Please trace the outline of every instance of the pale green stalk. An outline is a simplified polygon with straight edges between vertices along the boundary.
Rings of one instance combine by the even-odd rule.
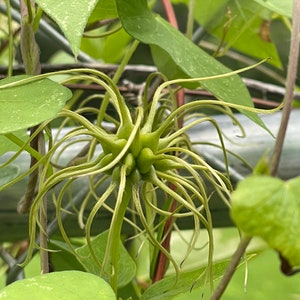
[[[112,274],[110,282],[111,286],[116,293],[117,291],[118,271],[119,247],[121,240],[121,231],[126,211],[130,201],[132,197],[132,187],[133,183],[126,177],[127,165],[122,165],[120,172],[120,179],[118,193],[115,206],[108,237],[108,240],[105,253],[102,269],[109,263],[109,257],[112,268]]]
[[[189,3],[188,16],[187,25],[186,34],[187,38],[191,40],[193,35],[193,31],[194,17],[195,4],[195,0],[190,0]]]

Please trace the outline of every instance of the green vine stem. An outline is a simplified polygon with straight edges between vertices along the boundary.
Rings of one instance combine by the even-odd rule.
[[[289,57],[289,61],[287,73],[286,92],[284,99],[284,105],[282,113],[282,117],[281,122],[276,141],[273,154],[271,160],[271,167],[270,172],[272,176],[276,175],[280,160],[289,119],[292,108],[294,90],[298,67],[299,49],[300,20],[300,0],[294,0],[293,17],[291,39]]]
[[[291,38],[288,69],[287,73],[286,92],[283,103],[284,104],[283,109],[281,122],[271,160],[271,164],[270,175],[276,176],[282,151],[285,136],[292,106],[294,90],[297,73],[298,60],[299,56],[299,45],[300,23],[300,0],[294,0],[293,15],[293,21]],[[212,296],[210,300],[216,300],[220,299],[229,283],[252,238],[252,237],[245,236],[241,238],[239,245],[231,260],[219,285]]]
[[[189,4],[188,15],[187,25],[186,34],[187,38],[192,39],[193,33],[194,18],[195,2],[197,1],[193,0],[189,0]]]
[[[112,274],[110,282],[113,289],[117,291],[118,268],[119,250],[119,244],[121,240],[121,232],[123,221],[127,208],[132,197],[132,184],[136,184],[126,177],[126,172],[127,166],[123,165],[121,169],[121,174],[119,190],[115,208],[115,212],[111,221],[111,227],[109,233],[107,247],[105,252],[110,255],[111,262],[112,268]],[[105,260],[103,261],[103,268],[106,265]]]

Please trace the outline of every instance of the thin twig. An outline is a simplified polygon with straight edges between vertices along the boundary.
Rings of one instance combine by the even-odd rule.
[[[299,45],[300,23],[300,0],[294,0],[292,32],[289,56],[289,61],[287,73],[286,92],[284,99],[284,105],[282,113],[282,117],[281,122],[276,141],[273,154],[271,160],[271,167],[270,172],[272,176],[276,176],[278,168],[282,151],[287,128],[290,115],[292,108],[296,77],[297,77],[298,62],[299,54]]]

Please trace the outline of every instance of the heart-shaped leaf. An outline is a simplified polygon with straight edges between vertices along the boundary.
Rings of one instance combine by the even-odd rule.
[[[75,300],[88,300],[92,299],[115,300],[116,298],[110,286],[101,278],[92,274],[78,271],[64,271],[62,272],[55,272],[17,281],[0,290],[0,299],[19,300],[19,299],[26,300],[39,300],[37,299],[50,300],[57,299],[66,300],[70,299]]]
[[[238,227],[248,235],[253,236],[260,236],[273,248],[277,250],[283,258],[287,260],[290,266],[300,266],[300,176],[285,182],[277,178],[266,176],[253,175],[240,182],[237,187],[236,191],[233,192],[231,201],[232,205],[231,214],[232,218]]]
[[[15,83],[30,76],[20,75],[1,80],[0,83],[0,134],[7,133],[30,127],[52,118],[61,110],[65,103],[72,95],[70,90],[55,82],[49,79],[41,79],[25,84],[19,84],[10,87],[6,87],[6,84],[11,83]]]
[[[95,6],[98,0],[59,0],[61,1],[53,0],[36,0],[36,3],[57,23],[69,42],[72,50],[75,56],[77,56],[79,51],[80,44],[83,32],[86,25],[89,17]]]

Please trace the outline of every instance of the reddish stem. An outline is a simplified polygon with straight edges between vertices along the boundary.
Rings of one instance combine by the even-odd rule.
[[[156,267],[154,274],[153,282],[156,282],[160,280],[164,277],[167,267],[168,263],[168,259],[164,253],[160,251],[157,258]],[[161,242],[162,247],[168,251],[169,253],[170,249],[171,232],[171,228],[173,224],[173,218],[171,217],[169,218],[168,218],[164,226],[163,235],[162,234],[163,239],[162,244]],[[170,211],[173,212],[176,208],[176,201],[172,200],[172,205],[171,203]],[[174,190],[176,189],[174,185],[170,184],[170,187]]]
[[[174,28],[178,29],[178,25],[176,17],[174,12],[173,7],[170,1],[168,0],[162,0],[162,3],[164,7],[166,14],[167,18],[169,22]]]
[[[183,89],[181,89],[177,92],[176,97],[177,103],[177,107],[182,107],[180,106],[184,105],[185,94],[185,90]],[[178,127],[181,128],[183,127],[183,118],[182,116],[179,120],[178,118]]]

